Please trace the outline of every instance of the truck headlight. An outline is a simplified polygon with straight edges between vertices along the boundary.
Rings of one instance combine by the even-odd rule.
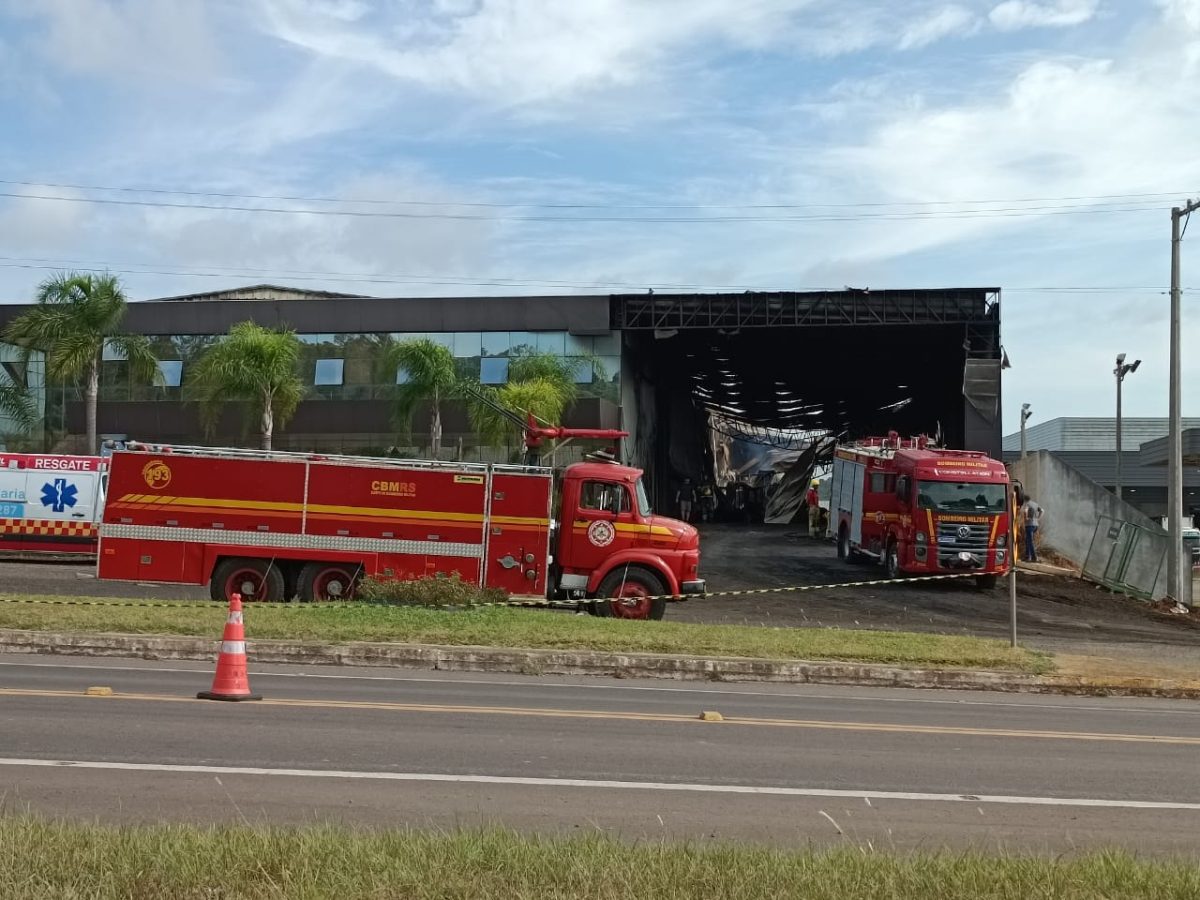
[[[996,539],[995,544],[996,548],[1001,549],[1007,547],[1007,542],[1008,534],[1000,534]]]
[[[915,540],[916,544],[921,545],[925,545],[928,540],[928,536],[923,532],[917,531],[915,535]]]

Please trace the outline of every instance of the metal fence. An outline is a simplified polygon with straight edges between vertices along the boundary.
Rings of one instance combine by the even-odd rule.
[[[1101,516],[1098,520],[1083,570],[1085,576],[1107,587],[1147,600],[1155,598],[1158,581],[1163,575],[1170,540],[1166,532],[1150,529],[1127,521]]]

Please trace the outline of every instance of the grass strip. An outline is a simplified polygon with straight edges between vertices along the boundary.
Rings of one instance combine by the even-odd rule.
[[[284,827],[102,826],[18,816],[0,820],[0,895],[10,900],[153,898],[275,900],[386,898],[500,900],[655,898],[809,898],[813,900],[930,900],[1024,900],[1092,898],[1173,900],[1200,896],[1200,869],[1191,861],[1145,861],[1123,853],[1103,853],[1056,860],[1031,857],[991,857],[974,853],[926,853],[902,855],[857,848],[823,852],[779,850],[736,845],[649,843],[630,845],[607,837],[563,838],[526,836],[503,830],[471,832],[364,831],[331,826]]]
[[[696,624],[665,621],[652,622],[603,619],[547,611],[495,608],[456,610],[347,604],[263,605],[247,607],[245,615],[247,638],[337,642],[370,641],[451,645],[678,654],[690,656],[733,656],[765,659],[851,661],[921,667],[962,667],[1040,673],[1053,668],[1046,655],[1009,647],[1005,642],[969,637],[882,631]],[[96,601],[97,605],[75,606],[52,602],[69,598],[42,597],[44,604],[4,603],[0,594],[0,628],[71,632],[158,634],[219,638],[225,617],[223,608],[178,602],[156,607],[131,607]]]

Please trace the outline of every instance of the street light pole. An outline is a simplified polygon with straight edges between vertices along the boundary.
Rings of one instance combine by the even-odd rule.
[[[1020,458],[1024,460],[1027,454],[1026,431],[1026,423],[1032,414],[1029,403],[1024,403],[1021,408],[1020,425]]]
[[[1121,352],[1117,357],[1115,371],[1117,389],[1116,422],[1116,455],[1115,478],[1115,494],[1118,500],[1122,499],[1122,453],[1123,449],[1122,436],[1122,385],[1124,377],[1128,374],[1135,372],[1140,365],[1141,360],[1139,359],[1130,364],[1125,364],[1126,354]]]
[[[1170,351],[1169,426],[1168,447],[1168,596],[1177,601],[1182,600],[1182,510],[1183,504],[1181,418],[1181,290],[1180,253],[1182,237],[1181,223],[1194,211],[1200,207],[1200,199],[1171,210]]]

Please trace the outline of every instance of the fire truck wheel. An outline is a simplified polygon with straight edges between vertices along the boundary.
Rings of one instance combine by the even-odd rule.
[[[233,558],[222,561],[214,571],[211,583],[211,597],[222,602],[228,602],[233,593],[239,593],[245,602],[278,602],[285,599],[285,580],[279,566],[264,560],[241,558]]]
[[[352,599],[357,587],[357,566],[334,563],[309,563],[302,568],[298,581],[298,592],[302,601],[342,601]]]
[[[850,543],[848,527],[843,524],[839,530],[837,549],[838,558],[848,562],[852,561],[852,553]]]
[[[595,614],[600,617],[609,617],[645,620],[650,619],[654,620],[663,619],[667,602],[660,597],[667,592],[665,586],[659,576],[644,569],[631,567],[618,569],[608,575],[601,583],[597,592],[599,599],[595,603]]]
[[[885,571],[887,579],[897,579],[901,577],[901,573],[898,558],[898,546],[895,540],[892,540],[888,543],[884,558]]]

